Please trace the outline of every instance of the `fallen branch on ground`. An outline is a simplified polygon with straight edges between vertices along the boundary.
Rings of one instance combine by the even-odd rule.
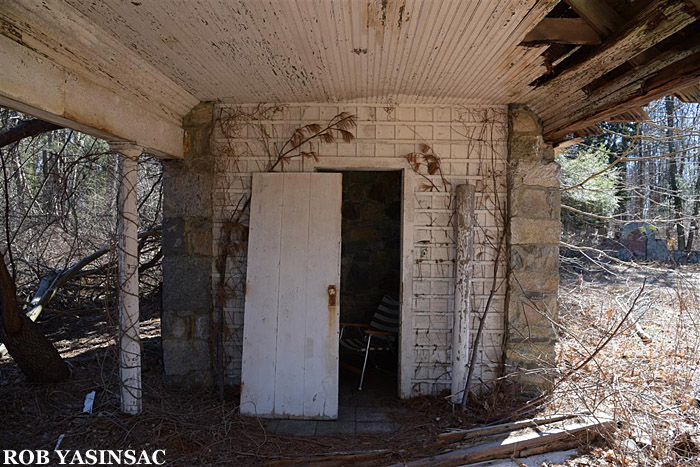
[[[55,295],[57,291],[75,277],[88,265],[107,254],[117,246],[113,244],[104,247],[83,258],[67,269],[52,271],[43,277],[40,282],[36,292],[28,305],[29,309],[24,313],[31,321],[35,321]],[[157,226],[149,230],[138,234],[139,244],[139,251],[143,244],[148,237],[159,236],[161,233],[161,227]],[[151,260],[140,268],[139,272],[148,267],[152,267],[157,261]],[[4,344],[0,344],[0,358],[7,354],[7,350]],[[153,258],[159,258],[163,254],[159,252]]]

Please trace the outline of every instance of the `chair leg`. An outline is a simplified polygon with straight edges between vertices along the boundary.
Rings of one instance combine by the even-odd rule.
[[[360,392],[362,390],[363,382],[369,354],[372,335],[370,334],[368,337],[366,351],[362,371],[359,388]]]

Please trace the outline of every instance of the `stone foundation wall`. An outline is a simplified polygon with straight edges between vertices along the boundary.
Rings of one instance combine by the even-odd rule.
[[[169,160],[163,162],[163,224],[162,245],[164,256],[162,264],[163,273],[162,336],[165,382],[184,387],[210,386],[213,382],[212,361],[213,349],[210,339],[213,308],[211,275],[213,259],[212,226],[213,211],[212,196],[214,181],[214,167],[210,141],[213,119],[213,105],[204,103],[194,108],[183,121],[186,132],[185,155],[184,160]]]
[[[542,127],[539,118],[525,107],[514,105],[509,107],[509,166],[508,189],[510,228],[508,255],[510,259],[510,271],[508,283],[506,369],[508,373],[519,373],[518,381],[522,384],[525,395],[538,394],[547,389],[550,383],[548,371],[554,363],[554,350],[556,337],[557,297],[559,281],[558,256],[561,227],[560,218],[560,167],[554,160],[554,150],[542,139]]]

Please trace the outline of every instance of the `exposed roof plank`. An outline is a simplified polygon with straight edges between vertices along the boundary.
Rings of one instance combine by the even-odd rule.
[[[700,103],[700,83],[686,87],[680,90],[675,94],[682,102],[691,103]]]
[[[568,86],[577,81],[591,81],[627,61],[693,22],[700,16],[697,11],[689,11],[686,3],[682,0],[668,0],[653,4],[647,8],[625,28],[617,32],[598,48],[588,51],[583,50],[560,64],[555,70],[555,74],[537,85],[550,88]]]
[[[545,138],[551,141],[559,141],[578,129],[588,127],[599,121],[627,112],[631,112],[638,107],[663,96],[677,89],[689,86],[700,81],[700,51],[679,61],[672,63],[653,75],[643,80],[631,83],[603,100],[591,99],[589,104],[585,106],[570,117],[572,121],[568,124],[546,133]]]
[[[654,54],[641,54],[637,56],[638,63],[636,67],[627,62],[588,84],[584,87],[584,91],[590,96],[594,96],[597,90],[614,83],[634,80],[645,74],[650,74],[673,62],[681,59],[690,54],[694,54],[700,44],[700,20],[689,26],[658,44]]]
[[[601,43],[601,37],[586,21],[580,18],[544,18],[535,28],[526,35],[523,41],[520,45],[525,46],[533,46],[547,44],[597,45]]]
[[[662,71],[672,69],[686,58],[700,54],[700,37],[695,37],[693,43],[688,44],[688,48],[682,51],[670,50],[663,53],[650,62],[646,66],[637,68],[602,85],[587,94],[587,101],[612,106],[619,104],[619,95],[628,91],[635,86],[640,86],[647,80]],[[554,128],[567,126],[585,113],[585,105],[583,108],[573,109],[569,112],[560,112],[558,116],[550,121]]]

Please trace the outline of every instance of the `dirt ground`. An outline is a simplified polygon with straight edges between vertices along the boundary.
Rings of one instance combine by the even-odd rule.
[[[61,437],[60,449],[166,449],[168,465],[264,465],[270,462],[325,453],[390,449],[390,456],[363,465],[386,465],[438,452],[438,448],[427,449],[439,433],[450,427],[471,427],[508,418],[513,413],[523,418],[550,413],[588,410],[613,414],[620,430],[604,444],[586,447],[585,453],[563,465],[700,465],[697,436],[700,432],[699,386],[700,338],[700,306],[697,271],[627,270],[609,265],[596,270],[569,269],[562,277],[560,313],[562,325],[557,369],[550,374],[555,384],[552,394],[531,406],[525,406],[512,394],[512,387],[501,385],[502,390],[471,401],[468,414],[456,413],[443,397],[423,397],[401,403],[411,411],[395,416],[403,428],[393,435],[341,437],[294,437],[269,435],[262,421],[238,416],[236,391],[232,388],[222,404],[210,391],[188,392],[163,386],[161,379],[162,367],[158,297],[142,303],[144,415],[130,418],[119,414],[117,371],[113,313],[98,309],[78,311],[51,311],[41,318],[40,327],[49,336],[73,370],[70,381],[50,386],[39,386],[28,383],[8,356],[0,360],[0,449],[53,449]],[[615,335],[606,342],[621,321],[646,278],[646,285],[633,310]],[[89,391],[96,391],[93,414],[82,414],[83,400]],[[590,358],[589,362],[566,377],[561,377]],[[591,358],[602,342],[607,344]]]

